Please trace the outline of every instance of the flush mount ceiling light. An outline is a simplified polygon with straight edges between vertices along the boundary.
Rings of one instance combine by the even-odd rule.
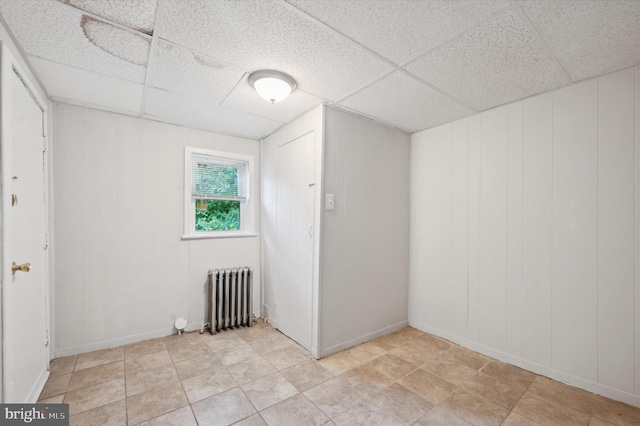
[[[249,82],[259,95],[266,100],[272,103],[278,102],[287,98],[297,87],[295,80],[287,74],[278,71],[270,70],[261,70],[253,73],[249,76]]]

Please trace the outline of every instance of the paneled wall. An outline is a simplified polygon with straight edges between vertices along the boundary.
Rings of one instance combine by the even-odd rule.
[[[640,69],[626,69],[412,135],[411,142],[411,226],[409,324],[445,337],[476,350],[536,372],[640,406],[640,272]]]
[[[172,333],[174,320],[179,316],[187,317],[190,328],[199,328],[205,314],[205,286],[208,269],[248,265],[254,269],[254,311],[259,314],[260,300],[260,237],[190,240],[183,240],[184,146],[255,155],[255,169],[252,183],[252,208],[257,219],[259,206],[259,145],[257,141],[226,136],[105,112],[62,104],[55,104],[55,247],[56,341],[55,356],[89,351]]]
[[[407,324],[409,252],[409,135],[405,133],[343,111],[327,107],[325,115],[325,133],[323,193],[335,195],[335,210],[326,210],[323,202],[322,244],[320,263],[320,328],[321,356],[325,356],[397,329]]]

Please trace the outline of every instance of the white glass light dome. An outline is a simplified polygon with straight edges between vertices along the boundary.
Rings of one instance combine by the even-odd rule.
[[[295,80],[286,74],[278,71],[268,70],[262,70],[251,74],[249,78],[249,82],[260,96],[271,103],[279,102],[287,98],[296,88],[296,84]]]

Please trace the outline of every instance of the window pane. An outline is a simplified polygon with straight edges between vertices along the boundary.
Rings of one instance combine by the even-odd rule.
[[[196,200],[196,207],[195,211],[196,221],[196,231],[218,231],[241,230],[240,215],[240,201],[220,200]]]

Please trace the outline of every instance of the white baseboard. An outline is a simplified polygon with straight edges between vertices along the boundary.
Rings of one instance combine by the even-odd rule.
[[[38,378],[38,379],[29,393],[26,401],[14,401],[21,403],[25,402],[28,403],[36,403],[49,377],[50,373],[48,367],[43,369]]]
[[[321,349],[318,351],[319,359],[366,342],[400,329],[408,325],[408,321],[403,321],[381,329],[338,344],[327,348]]]
[[[55,358],[79,354],[116,347],[154,338],[169,336],[176,333],[175,328],[166,328],[117,338],[68,348],[60,348],[56,349],[54,357]],[[189,323],[185,329],[186,332],[201,330],[202,321]],[[260,311],[254,311],[255,319],[261,318]]]
[[[481,344],[460,336],[417,322],[409,320],[409,325],[415,328],[446,339],[462,346],[480,353],[538,374],[578,388],[638,407],[640,407],[640,395],[636,395],[562,372],[536,363],[525,359]]]

